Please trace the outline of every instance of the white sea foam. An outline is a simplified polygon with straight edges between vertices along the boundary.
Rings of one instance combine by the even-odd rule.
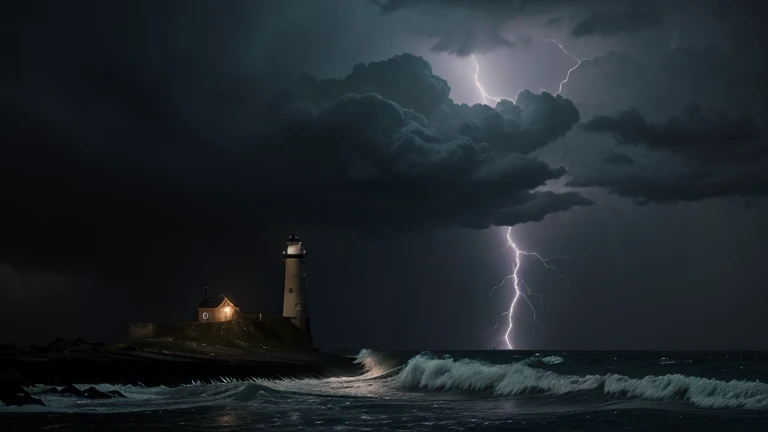
[[[424,388],[432,390],[492,391],[496,395],[509,396],[547,392],[557,394],[563,394],[576,391],[593,389],[601,384],[601,376],[566,376],[530,367],[522,363],[518,363],[497,365],[470,359],[455,360],[449,357],[439,359],[426,355],[419,355],[410,360],[401,373],[396,378],[400,385],[407,388]]]
[[[609,375],[605,381],[605,393],[617,396],[661,401],[672,400],[684,400],[702,408],[740,408],[754,410],[768,409],[768,384],[756,382],[734,380],[726,382],[712,379],[675,374],[660,376],[649,376],[639,379],[633,379],[619,375]]]
[[[201,383],[173,388],[96,385],[101,391],[118,390],[126,395],[127,399],[84,400],[80,398],[45,393],[47,387],[37,386],[29,391],[44,400],[46,407],[0,407],[0,412],[27,411],[42,411],[117,412],[188,408],[206,405],[228,405],[232,403],[260,404],[268,401],[319,396],[339,396],[373,398],[384,400],[419,400],[425,394],[411,390],[427,390],[438,392],[430,396],[440,398],[439,392],[445,391],[491,394],[504,397],[517,397],[534,394],[565,395],[571,393],[589,391],[588,398],[601,393],[615,400],[630,400],[656,402],[672,401],[685,402],[703,408],[768,410],[768,384],[755,381],[722,381],[678,374],[635,378],[615,374],[582,376],[561,374],[534,367],[543,363],[554,364],[564,362],[560,357],[534,357],[510,364],[495,364],[473,359],[458,359],[422,354],[415,356],[402,366],[400,360],[375,351],[363,350],[356,357],[356,361],[363,366],[364,373],[357,376],[320,379],[250,379],[241,381],[225,378],[210,384]],[[452,394],[448,399],[455,400],[456,395]]]
[[[354,363],[362,365],[365,372],[364,377],[374,377],[386,374],[392,370],[397,368],[397,365],[393,364],[385,355],[370,349],[362,349],[355,357]]]
[[[551,365],[556,364],[562,363],[564,360],[562,357],[558,356],[548,356],[540,359],[539,361],[545,364]]]
[[[456,360],[449,357],[437,358],[427,354],[421,354],[411,359],[395,379],[401,387],[415,389],[473,391],[490,391],[499,396],[515,396],[536,393],[546,393],[558,395],[599,388],[607,395],[618,398],[637,399],[653,401],[686,401],[701,408],[737,408],[755,410],[768,409],[768,384],[758,382],[738,381],[725,381],[680,375],[649,376],[637,379],[615,374],[579,376],[558,374],[529,366],[531,360],[510,364],[492,364],[478,360],[466,359]]]

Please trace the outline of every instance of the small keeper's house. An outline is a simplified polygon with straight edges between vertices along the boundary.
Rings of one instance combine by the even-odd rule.
[[[199,322],[218,322],[229,321],[236,318],[240,311],[226,296],[219,295],[221,296],[210,296],[205,298],[197,307]]]

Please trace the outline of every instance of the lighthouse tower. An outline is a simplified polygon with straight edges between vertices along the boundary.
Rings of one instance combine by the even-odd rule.
[[[305,271],[306,253],[299,238],[294,233],[286,239],[286,248],[283,254],[285,266],[284,301],[283,316],[290,318],[293,323],[299,328],[305,331],[309,332],[309,323],[305,285],[305,279],[306,275]]]

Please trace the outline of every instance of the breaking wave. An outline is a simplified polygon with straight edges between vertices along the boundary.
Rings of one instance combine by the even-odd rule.
[[[722,380],[677,374],[639,376],[635,378],[616,373],[602,374],[596,369],[594,374],[573,374],[575,363],[558,356],[506,357],[506,363],[492,363],[476,358],[457,358],[426,353],[382,352],[363,350],[353,358],[361,367],[360,375],[301,379],[257,379],[238,380],[226,378],[210,383],[197,382],[173,388],[159,387],[96,385],[101,391],[118,390],[127,395],[125,399],[86,400],[50,393],[45,385],[31,388],[30,393],[45,400],[46,407],[0,407],[0,412],[120,412],[187,409],[203,406],[226,406],[237,404],[281,410],[325,400],[343,400],[364,405],[373,403],[422,403],[426,401],[447,400],[456,403],[493,399],[516,398],[516,409],[559,412],[563,410],[589,410],[637,402],[646,407],[665,409],[677,406],[673,404],[659,405],[668,402],[686,403],[699,408],[716,409],[768,410],[768,384],[758,381]]]
[[[512,396],[536,393],[564,394],[584,390],[594,389],[602,384],[602,376],[566,376],[528,366],[526,361],[517,363],[497,365],[471,359],[454,360],[450,357],[436,358],[428,354],[420,354],[410,360],[403,370],[397,377],[398,384],[406,388],[422,388],[434,390],[490,391],[498,396]]]
[[[617,397],[621,397],[659,401],[669,401],[674,400],[687,401],[698,407],[707,408],[737,408],[753,410],[761,410],[768,409],[768,384],[755,381],[741,381],[737,380],[727,381],[673,374],[675,375],[649,376],[639,379],[634,379],[619,375],[610,375],[605,378],[604,388],[605,393]]]
[[[721,408],[759,410],[768,409],[768,384],[756,381],[723,381],[677,374],[639,378],[631,378],[616,374],[579,376],[564,375],[530,366],[535,358],[509,364],[493,364],[473,359],[454,359],[448,356],[438,358],[430,354],[424,353],[412,358],[394,379],[401,388],[440,391],[490,392],[494,395],[503,397],[542,394],[561,395],[598,389],[605,395],[618,399],[634,399],[652,401],[683,401],[702,408]],[[544,363],[560,363],[550,360],[545,362],[539,359]]]
[[[360,364],[363,368],[365,374],[361,377],[379,377],[390,376],[395,373],[403,367],[403,362],[399,361],[396,357],[380,352],[368,349],[362,349],[355,357],[354,363]]]

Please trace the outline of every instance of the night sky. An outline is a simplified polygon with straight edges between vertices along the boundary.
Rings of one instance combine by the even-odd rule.
[[[508,226],[518,247],[551,259],[567,280],[532,257],[521,257],[520,276],[537,295],[528,295],[537,317],[525,301],[516,305],[512,335],[518,349],[768,349],[768,227],[768,79],[766,3],[762,1],[434,0],[180,1],[17,1],[1,13],[3,64],[0,68],[0,343],[41,344],[58,336],[116,343],[124,338],[127,322],[192,321],[205,289],[227,295],[246,313],[281,314],[284,238],[296,231],[308,251],[308,299],[315,343],[322,348],[441,349],[491,349],[504,336],[505,317],[494,327],[514,296],[511,282],[488,292],[514,270],[514,255],[505,238]]]

